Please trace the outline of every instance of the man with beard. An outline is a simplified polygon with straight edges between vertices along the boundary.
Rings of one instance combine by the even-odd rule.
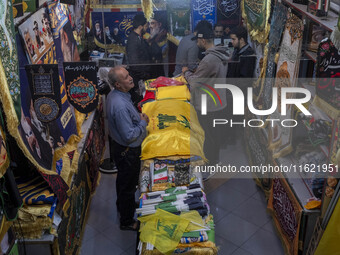
[[[150,34],[147,40],[150,46],[150,51],[152,63],[160,65],[153,65],[152,71],[152,76],[154,77],[165,76],[164,68],[162,64],[163,62],[167,63],[167,53],[168,49],[167,40],[167,25],[166,21],[160,13],[156,13],[150,21],[149,30],[150,28]]]
[[[216,84],[224,84],[227,72],[227,66],[229,58],[226,51],[226,48],[222,46],[214,46],[214,34],[212,29],[208,26],[204,26],[198,30],[196,36],[191,39],[193,40],[197,40],[197,46],[205,51],[205,55],[195,72],[190,71],[187,66],[182,68],[182,72],[187,81],[189,82],[192,94],[192,99],[195,107],[198,112],[198,117],[201,125],[205,132],[204,152],[211,166],[219,163],[219,154],[225,128],[219,125],[212,129],[213,119],[219,119],[223,116],[226,106],[226,89],[218,89],[218,93],[222,102],[216,105],[215,105],[212,99],[208,98],[207,105],[208,114],[203,115],[203,109],[201,109],[201,97],[203,92],[197,87],[204,87],[206,84],[212,87]],[[203,177],[208,179],[209,175]]]
[[[250,78],[253,78],[254,71],[256,63],[256,56],[254,51],[248,43],[248,35],[247,30],[243,26],[239,26],[232,29],[230,33],[230,38],[232,39],[232,43],[234,50],[231,60],[228,66],[228,71],[227,78],[238,78],[237,83],[238,87],[242,90],[245,98],[247,98],[247,88],[251,86],[252,82]],[[238,128],[239,129],[231,128],[229,132],[228,143],[231,144],[235,144],[237,139],[241,139],[243,135],[244,130],[243,126]],[[227,118],[232,118],[237,122],[242,120],[241,116],[233,116],[231,111],[228,111]],[[228,102],[232,103],[234,98],[228,93]]]
[[[101,28],[100,22],[99,21],[95,21],[95,32],[94,30],[95,39],[100,43],[104,43],[104,36],[103,32]]]
[[[106,44],[111,44],[115,43],[115,40],[114,40],[110,31],[110,29],[108,25],[106,25],[105,28]]]
[[[132,101],[136,107],[138,102],[142,100],[142,95],[140,95],[138,82],[141,80],[146,80],[151,78],[150,74],[151,68],[149,64],[150,62],[149,47],[146,42],[143,38],[143,34],[144,34],[147,28],[147,21],[143,14],[136,14],[133,20],[133,29],[129,35],[127,42],[126,48],[127,58],[130,74],[132,76],[134,84],[134,88],[129,91]]]
[[[239,78],[252,78],[254,72],[256,61],[256,56],[254,50],[250,46],[247,39],[248,37],[247,30],[243,26],[239,26],[234,28],[230,33],[230,38],[232,39],[232,43],[234,50],[231,61],[233,61],[229,64],[228,73],[228,77]]]
[[[115,41],[115,43],[120,45],[122,44],[122,40],[119,34],[119,30],[116,26],[113,30],[113,34],[112,36]]]

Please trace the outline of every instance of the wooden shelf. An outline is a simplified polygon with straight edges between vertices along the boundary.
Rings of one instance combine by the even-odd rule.
[[[292,2],[294,1],[291,0],[282,0],[282,2],[287,4],[288,5],[292,8],[295,9],[301,13],[308,18],[321,25],[327,30],[331,32],[332,32],[335,27],[337,24],[338,16],[334,13],[331,11],[329,11],[327,16],[323,17],[319,17],[315,16],[308,12],[307,11],[307,5],[297,4]]]

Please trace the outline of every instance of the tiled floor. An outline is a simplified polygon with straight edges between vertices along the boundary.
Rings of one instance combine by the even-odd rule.
[[[211,207],[211,211],[214,216],[216,227],[216,244],[220,247],[219,254],[224,255],[232,254],[235,255],[248,255],[252,254],[257,255],[277,255],[284,254],[281,243],[275,232],[271,218],[266,211],[266,203],[263,192],[257,187],[252,179],[237,179],[233,178],[226,181],[217,188],[208,192],[207,196],[208,202]],[[116,175],[107,175],[102,174],[100,184],[92,200],[89,215],[82,242],[81,255],[104,254],[130,255],[135,254],[136,237],[136,233],[132,232],[119,230],[119,223],[115,206],[115,185]],[[238,162],[245,163],[246,159],[245,155],[237,155]],[[222,154],[229,155],[228,148]],[[214,179],[210,179],[209,182],[214,182]],[[222,161],[230,161],[227,158]]]

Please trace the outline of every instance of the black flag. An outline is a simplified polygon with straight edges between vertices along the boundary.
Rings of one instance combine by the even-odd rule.
[[[25,66],[28,79],[33,102],[33,107],[38,119],[43,122],[50,122],[58,118],[60,114],[61,110],[60,85],[58,68],[58,64],[40,64],[38,65],[27,65]]]
[[[69,103],[73,105],[78,111],[84,113],[88,113],[92,111],[96,108],[98,104],[99,96],[97,86],[97,75],[96,64],[93,62],[64,62],[64,66],[65,80],[67,95]]]

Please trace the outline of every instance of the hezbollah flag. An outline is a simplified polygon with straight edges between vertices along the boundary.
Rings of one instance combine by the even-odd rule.
[[[314,255],[339,255],[340,253],[339,246],[340,226],[339,221],[340,223],[340,202],[338,201],[336,206],[329,221],[325,231],[320,241],[316,251]]]
[[[143,104],[143,113],[147,114],[150,120],[150,121],[147,127],[148,135],[142,143],[142,160],[160,157],[174,156],[178,155],[183,156],[199,156],[203,159],[205,159],[203,151],[204,136],[204,132],[199,123],[195,109],[188,102],[175,100],[162,100]]]
[[[182,236],[188,226],[190,221],[181,217],[165,211],[160,209],[157,209],[156,213],[152,215],[138,218],[141,223],[140,240],[145,243],[150,243],[154,245],[161,253],[166,254],[171,254],[176,248],[179,243]]]

